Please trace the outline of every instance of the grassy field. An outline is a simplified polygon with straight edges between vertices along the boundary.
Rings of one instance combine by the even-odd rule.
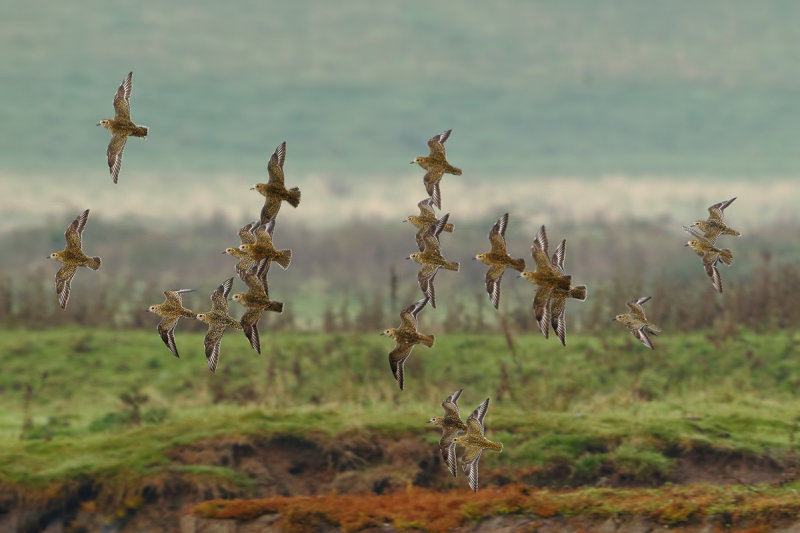
[[[242,335],[226,335],[218,375],[209,375],[202,353],[202,335],[181,333],[177,338],[182,359],[172,357],[154,332],[110,332],[64,329],[37,332],[7,331],[0,333],[4,358],[0,392],[5,409],[0,420],[5,458],[3,476],[11,482],[48,481],[79,473],[113,475],[117,469],[144,472],[164,450],[176,444],[224,434],[298,433],[342,434],[356,430],[436,436],[423,422],[439,411],[442,397],[463,387],[462,409],[465,413],[489,395],[493,399],[487,422],[491,435],[507,444],[503,454],[488,457],[489,464],[519,467],[548,464],[557,458],[572,463],[589,460],[588,450],[597,445],[609,455],[666,472],[670,461],[662,454],[669,445],[710,446],[754,454],[779,454],[793,449],[798,412],[793,406],[800,374],[794,362],[800,340],[784,333],[766,335],[742,334],[738,339],[712,344],[702,334],[663,336],[656,352],[646,352],[624,334],[603,338],[574,337],[566,349],[533,335],[519,338],[511,355],[502,336],[440,335],[434,349],[417,349],[407,364],[407,391],[398,391],[385,360],[391,342],[376,335],[266,334],[262,338],[266,353],[259,358]],[[137,393],[147,398],[130,400]]]
[[[213,496],[294,496],[329,490],[393,492],[414,484],[436,491],[465,490],[438,462],[438,434],[425,420],[439,413],[442,398],[458,388],[465,389],[460,404],[464,417],[488,395],[487,436],[506,445],[501,454],[485,454],[481,468],[483,490],[510,483],[558,489],[582,487],[662,487],[664,483],[761,484],[784,488],[770,494],[779,500],[790,494],[798,467],[797,448],[800,338],[796,333],[759,334],[743,331],[726,339],[704,333],[661,335],[656,352],[647,351],[624,332],[593,337],[573,335],[566,349],[535,334],[516,337],[513,353],[502,335],[440,334],[433,349],[416,349],[406,366],[406,391],[398,390],[386,363],[390,341],[375,334],[262,333],[263,356],[253,353],[242,334],[227,334],[217,375],[209,375],[203,355],[201,333],[180,333],[176,336],[182,359],[173,358],[154,331],[105,331],[74,327],[39,331],[0,330],[3,371],[0,377],[0,478],[3,490],[31,502],[91,485],[88,497],[101,514],[112,515],[133,501],[126,517],[153,504],[152,491],[164,492],[179,478],[187,504]],[[282,471],[268,475],[234,459],[243,449],[257,455],[266,467]],[[300,500],[254,505],[261,513],[307,505]],[[576,503],[567,496],[554,503],[552,515],[574,515]],[[696,506],[685,513],[694,521],[713,512]],[[730,503],[728,490],[703,496],[710,507],[715,497]],[[313,470],[321,479],[299,485]],[[594,496],[575,495],[587,507]],[[637,511],[628,505],[620,514],[635,515]]]

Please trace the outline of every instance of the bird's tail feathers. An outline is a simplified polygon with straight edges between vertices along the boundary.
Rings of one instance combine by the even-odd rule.
[[[421,338],[420,342],[427,347],[431,348],[434,344],[435,338],[433,335],[422,335]]]
[[[723,249],[720,251],[719,258],[720,260],[727,265],[731,265],[731,264],[733,260],[733,254],[730,249]]]
[[[503,449],[503,443],[487,442],[487,448],[497,452],[501,452]]]
[[[284,302],[275,301],[271,301],[269,305],[267,306],[266,310],[278,313],[282,313],[284,304],[282,303]]]
[[[448,232],[453,232],[454,230],[454,224],[450,223],[448,223],[444,225],[443,231]]]
[[[587,290],[586,286],[578,286],[571,289],[569,295],[572,298],[582,301],[586,300],[587,294]]]
[[[727,235],[736,236],[740,236],[741,234],[740,232],[735,230],[731,228],[726,228],[723,232],[723,234]]]
[[[645,330],[649,333],[656,336],[662,332],[662,330],[656,326],[647,324],[649,325],[645,325]]]
[[[460,266],[458,262],[455,262],[449,261],[445,263],[444,267],[449,270],[455,271],[459,271]]]
[[[454,175],[462,175],[462,170],[453,166],[448,164],[444,172]]]
[[[148,135],[149,129],[147,126],[137,126],[133,133],[134,136],[141,137],[145,137]]]
[[[285,270],[288,268],[291,262],[292,253],[291,249],[286,249],[278,252],[278,253],[273,260],[277,263]]]
[[[288,203],[294,207],[298,207],[299,203],[300,203],[301,193],[298,187],[291,188],[289,191]]]
[[[521,272],[524,271],[525,267],[525,261],[522,257],[518,259],[512,259],[512,268],[513,268]]]
[[[93,270],[97,270],[100,268],[101,264],[101,258],[99,257],[90,257],[87,262],[87,266]]]

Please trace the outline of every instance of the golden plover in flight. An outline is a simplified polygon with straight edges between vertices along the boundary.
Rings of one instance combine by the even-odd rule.
[[[442,255],[440,249],[439,235],[443,230],[447,223],[449,217],[449,213],[443,216],[436,224],[429,229],[423,239],[423,251],[410,254],[407,258],[413,260],[422,265],[421,269],[418,273],[418,283],[423,293],[427,296],[431,303],[431,306],[435,308],[435,293],[433,284],[433,280],[439,268],[443,267],[448,270],[459,271],[459,263],[446,260]]]
[[[79,266],[85,266],[93,270],[98,270],[101,265],[100,257],[87,257],[82,250],[82,232],[88,220],[89,210],[87,209],[69,225],[65,233],[66,246],[64,250],[59,252],[53,252],[48,256],[64,264],[57,272],[55,278],[55,286],[60,306],[65,310],[70,294],[70,283]]]
[[[271,223],[259,225],[254,231],[256,242],[251,244],[245,242],[239,246],[239,250],[257,263],[265,261],[264,266],[259,274],[264,275],[272,261],[276,262],[285,270],[290,266],[292,253],[291,249],[286,249],[278,251],[274,246],[272,241],[271,228],[275,226]]]
[[[241,244],[256,244],[258,240],[257,235],[257,231],[265,231],[267,235],[271,238],[274,230],[275,221],[273,220],[267,224],[265,228],[258,229],[259,223],[253,222],[244,226],[240,229],[238,234],[240,238]],[[243,281],[245,272],[258,263],[250,254],[233,247],[228,247],[223,253],[239,259],[236,266],[236,272]],[[266,277],[271,261],[267,260],[259,264],[261,271],[259,274],[262,278]]]
[[[402,222],[409,222],[417,228],[416,241],[421,252],[424,248],[424,236],[428,231],[438,220],[433,210],[431,198],[427,198],[417,203],[420,210],[420,215],[416,216],[409,216]],[[443,232],[454,232],[454,225],[450,223],[444,225]]]
[[[631,312],[618,315],[614,319],[625,325],[640,342],[650,349],[655,349],[647,333],[655,335],[661,334],[661,330],[647,320],[642,304],[650,300],[650,297],[643,297],[626,303]]]
[[[193,289],[181,289],[177,290],[170,290],[164,291],[165,299],[164,304],[152,305],[147,310],[162,317],[157,327],[159,333],[165,344],[176,357],[180,357],[174,339],[174,330],[178,322],[181,317],[195,317],[196,313],[188,309],[183,307],[182,302],[181,294],[187,292],[191,292]]]
[[[232,288],[233,278],[231,277],[224,282],[213,291],[211,295],[212,307],[209,312],[196,314],[196,318],[208,324],[208,329],[204,339],[205,351],[209,368],[214,373],[219,362],[221,341],[225,331],[229,327],[240,330],[243,329],[240,323],[228,314],[228,305],[227,298]]]
[[[456,453],[456,445],[453,441],[453,438],[462,432],[466,432],[468,428],[466,424],[461,420],[457,403],[463,389],[459,389],[444,400],[441,404],[444,410],[444,417],[430,417],[429,422],[442,429],[442,435],[439,444],[441,455],[451,474],[455,477],[457,472],[456,467],[457,460]]]
[[[483,449],[489,449],[497,452],[501,452],[503,448],[503,444],[493,442],[485,438],[484,433],[485,430],[483,420],[488,409],[489,397],[483,403],[478,406],[468,418],[466,423],[467,427],[467,431],[465,435],[455,436],[452,442],[458,445],[464,446],[465,450],[462,456],[462,468],[468,479],[469,484],[473,491],[477,492],[479,485],[479,470],[478,465]]]
[[[395,340],[396,346],[389,354],[389,363],[393,374],[401,390],[404,388],[404,362],[409,357],[414,346],[421,343],[427,347],[432,347],[435,339],[433,335],[419,334],[417,327],[417,314],[428,303],[428,298],[426,297],[405,308],[400,314],[402,324],[398,327],[386,329],[380,334],[388,336]]]
[[[500,293],[500,282],[505,268],[510,267],[522,272],[525,268],[525,261],[521,258],[517,259],[511,258],[507,251],[505,237],[504,237],[509,215],[506,212],[495,224],[491,229],[489,233],[489,239],[491,246],[491,251],[486,253],[482,253],[475,256],[476,259],[489,266],[485,279],[486,287],[491,303],[498,309]]]
[[[543,224],[535,238],[531,249],[531,253],[536,266],[535,270],[522,272],[519,276],[538,286],[533,301],[533,310],[536,321],[545,338],[549,338],[549,330],[551,326],[551,319],[550,298],[554,289],[558,288],[567,291],[571,291],[571,276],[565,276],[563,272],[558,266],[553,264],[548,256],[548,241],[544,225]],[[556,256],[560,255],[557,250]]]
[[[233,294],[232,299],[245,306],[247,310],[240,320],[240,324],[252,347],[260,354],[260,339],[257,325],[263,311],[282,313],[284,303],[270,300],[266,280],[262,280],[258,274],[258,265],[253,265],[242,278],[248,286],[248,292]]]
[[[728,248],[722,249],[716,247],[693,228],[682,226],[683,229],[695,238],[688,241],[685,245],[691,248],[697,255],[701,256],[701,262],[715,289],[721,293],[723,292],[721,278],[716,264],[720,261],[729,266],[733,260],[733,253]]]
[[[130,118],[130,101],[132,72],[130,72],[115,93],[113,104],[116,116],[112,119],[102,119],[97,125],[102,126],[111,132],[112,137],[107,149],[107,157],[109,169],[113,182],[117,183],[122,160],[123,152],[128,136],[147,137],[149,129],[147,126],[136,125]]]
[[[250,189],[255,190],[267,198],[261,212],[261,223],[265,224],[275,219],[280,209],[282,201],[286,201],[294,207],[298,207],[301,197],[301,193],[298,187],[287,190],[284,184],[284,176],[283,167],[285,159],[285,152],[286,144],[284,141],[275,151],[269,160],[267,168],[269,177],[268,183],[259,183]]]
[[[445,150],[443,145],[449,136],[452,130],[448,130],[431,138],[428,142],[428,146],[430,150],[430,155],[423,157],[416,157],[410,162],[417,164],[427,171],[424,177],[424,184],[429,195],[432,199],[433,203],[437,208],[441,209],[441,196],[439,183],[444,173],[456,175],[462,175],[462,170],[452,166],[446,160]]]
[[[562,285],[558,285],[553,288],[550,297],[550,307],[549,311],[552,327],[564,347],[565,345],[566,325],[565,314],[566,298],[573,298],[581,301],[585,301],[587,294],[587,290],[586,286],[578,286],[567,289]],[[564,275],[564,265],[566,240],[562,240],[551,260],[551,264],[560,272]],[[571,286],[571,276],[564,276],[570,279]]]
[[[740,232],[736,231],[725,224],[723,220],[725,207],[726,208],[737,198],[735,197],[728,200],[713,205],[708,208],[709,216],[706,220],[699,220],[693,223],[690,227],[695,227],[703,233],[703,237],[713,245],[716,241],[717,237],[722,234],[723,235],[739,236]]]

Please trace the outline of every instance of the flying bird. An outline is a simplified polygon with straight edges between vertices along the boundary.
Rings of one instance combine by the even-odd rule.
[[[436,224],[430,228],[423,238],[423,251],[411,253],[407,258],[413,260],[422,265],[421,269],[418,273],[418,283],[422,292],[431,300],[431,304],[435,309],[435,294],[433,284],[433,280],[439,268],[442,267],[448,270],[459,271],[459,263],[447,260],[441,255],[439,236],[446,225],[449,217],[449,213],[438,220]]]
[[[535,237],[531,250],[532,257],[536,266],[533,271],[523,271],[519,276],[538,286],[533,301],[533,313],[540,330],[547,339],[551,325],[551,315],[550,298],[553,290],[557,288],[566,291],[571,291],[571,276],[565,275],[558,265],[563,262],[562,257],[564,253],[564,243],[557,249],[555,261],[551,262],[548,256],[548,241],[544,224]]]
[[[703,233],[703,237],[710,242],[708,243],[714,244],[719,235],[724,235],[739,236],[740,232],[736,231],[725,224],[723,220],[724,216],[724,210],[737,198],[735,197],[726,201],[720,202],[709,207],[709,217],[705,220],[699,220],[693,223],[690,227],[695,227]]]
[[[250,189],[257,191],[265,197],[265,203],[262,209],[260,221],[265,224],[275,219],[280,209],[282,202],[286,201],[295,208],[300,204],[301,193],[298,187],[287,190],[284,184],[284,174],[283,167],[285,159],[286,141],[277,147],[275,151],[269,159],[267,169],[269,178],[267,183],[257,183]]]
[[[442,429],[442,435],[439,444],[441,455],[451,474],[455,477],[457,472],[456,467],[457,460],[456,453],[456,445],[453,441],[453,438],[461,433],[467,431],[467,426],[461,419],[457,402],[461,394],[463,389],[459,389],[444,400],[441,404],[444,410],[444,417],[430,417],[429,422]]]
[[[420,210],[420,214],[416,216],[409,216],[402,222],[409,222],[417,228],[416,241],[420,251],[424,250],[424,236],[428,231],[438,220],[434,212],[432,205],[432,199],[429,197],[419,202],[418,206]],[[444,225],[443,232],[454,232],[454,224],[448,223]]]
[[[682,226],[683,229],[695,238],[688,241],[685,245],[691,248],[697,255],[701,256],[701,261],[705,271],[717,291],[721,293],[723,292],[721,277],[717,268],[717,263],[720,261],[727,265],[732,264],[733,258],[733,253],[727,248],[721,249],[716,247],[693,228]]]
[[[245,306],[247,309],[240,321],[243,330],[254,350],[260,353],[260,340],[257,325],[263,311],[282,313],[284,303],[270,300],[267,283],[258,276],[258,265],[253,265],[242,278],[248,286],[248,292],[233,294],[232,299]]]
[[[116,91],[113,102],[115,113],[114,119],[102,119],[97,125],[102,126],[111,132],[112,137],[107,149],[107,158],[109,170],[114,183],[117,183],[122,160],[123,152],[128,136],[144,137],[148,135],[149,127],[141,125],[137,125],[130,119],[130,101],[132,72],[130,72]]]
[[[476,259],[489,266],[485,279],[486,287],[488,293],[491,301],[495,308],[499,307],[500,288],[500,284],[505,268],[510,267],[522,272],[525,268],[525,261],[521,258],[517,259],[510,257],[507,251],[505,235],[509,214],[505,213],[494,225],[489,232],[489,239],[491,246],[491,251],[486,253],[481,253],[475,256]]]
[[[566,302],[567,298],[573,298],[581,301],[585,301],[587,294],[587,290],[586,286],[578,286],[567,289],[560,285],[556,285],[553,289],[550,296],[550,311],[551,325],[553,329],[563,346],[565,346],[566,325],[565,312]],[[551,259],[551,264],[560,272],[564,275],[564,267],[566,240],[562,240]],[[570,279],[571,286],[571,277],[567,275]]]
[[[228,247],[223,253],[227,254],[239,259],[236,266],[236,272],[243,281],[245,272],[258,263],[251,255],[241,250],[237,247]],[[240,229],[238,234],[240,238],[241,244],[254,244],[257,242],[256,229],[260,224],[257,222],[253,222],[244,226]],[[271,239],[274,230],[275,222],[273,218],[263,229]],[[265,278],[270,266],[271,261],[267,260],[260,266],[261,270],[260,275]]]
[[[70,282],[81,265],[97,271],[101,265],[101,257],[89,257],[82,251],[82,233],[88,220],[89,210],[87,209],[70,224],[65,232],[66,248],[59,252],[52,252],[49,257],[58,261],[63,265],[57,272],[55,278],[55,287],[61,308],[65,310],[70,294]]]
[[[395,340],[396,346],[389,354],[389,363],[393,374],[402,391],[404,387],[404,362],[409,357],[414,346],[421,343],[427,347],[432,347],[435,339],[433,335],[425,335],[418,332],[417,316],[419,312],[428,303],[428,298],[426,297],[403,309],[400,315],[402,324],[398,327],[386,329],[380,334],[388,336]]]
[[[452,442],[458,445],[464,446],[465,450],[462,456],[462,468],[468,479],[469,484],[473,491],[477,492],[479,485],[479,462],[483,449],[489,449],[498,452],[502,452],[503,446],[501,443],[496,443],[487,439],[484,435],[485,430],[483,420],[488,409],[489,397],[483,403],[478,406],[468,418],[466,423],[467,427],[466,435],[454,436]]]
[[[440,187],[439,183],[444,173],[456,175],[462,175],[462,170],[452,166],[447,161],[443,144],[448,138],[452,130],[448,130],[440,134],[433,136],[427,143],[430,150],[430,155],[423,157],[415,157],[410,164],[417,164],[427,171],[424,177],[424,184],[429,195],[432,199],[433,203],[437,208],[441,209],[441,200]]]
[[[252,243],[244,243],[239,246],[239,250],[256,263],[264,262],[265,265],[259,275],[264,275],[272,260],[278,263],[285,271],[291,263],[292,249],[278,250],[274,247],[271,234],[271,230],[274,225],[272,220],[269,224],[260,224],[254,231],[256,242]]]
[[[652,298],[648,296],[627,302],[626,304],[631,311],[626,314],[616,315],[615,320],[625,325],[640,342],[650,349],[655,349],[647,333],[655,335],[662,333],[660,329],[647,320],[642,305]]]
[[[188,309],[183,307],[182,302],[181,294],[187,292],[191,292],[193,289],[181,289],[177,290],[170,290],[164,291],[165,299],[164,304],[152,305],[147,310],[162,317],[157,327],[159,333],[165,344],[176,357],[180,357],[174,339],[174,330],[178,322],[181,317],[195,317],[196,313]]]
[[[227,299],[232,287],[233,279],[231,276],[211,293],[212,309],[205,313],[200,313],[196,315],[197,319],[209,325],[204,340],[204,344],[208,365],[211,371],[215,372],[219,361],[221,341],[226,329],[230,327],[239,330],[243,329],[240,323],[228,314],[228,304]]]

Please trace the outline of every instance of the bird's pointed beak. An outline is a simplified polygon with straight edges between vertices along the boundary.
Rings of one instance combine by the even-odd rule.
[[[227,254],[227,251],[223,251],[220,253],[224,254]]]
[[[410,164],[414,164],[414,161],[410,161]]]
[[[250,190],[255,190],[255,187],[251,187]]]
[[[688,242],[683,245],[684,247],[688,247],[689,246]]]
[[[477,260],[477,257],[473,257],[472,260]]]
[[[406,222],[408,221],[405,219],[404,218],[401,222],[405,223]]]

